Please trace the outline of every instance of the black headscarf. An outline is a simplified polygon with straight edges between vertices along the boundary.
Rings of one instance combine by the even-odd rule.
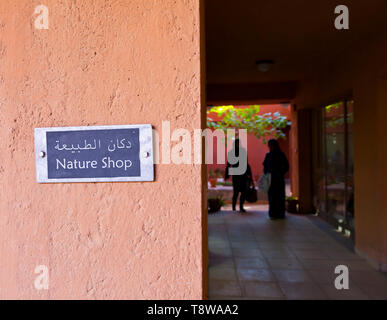
[[[268,145],[269,147],[271,146],[273,147],[273,151],[276,152],[281,152],[281,151],[278,141],[275,139],[271,139],[268,141]]]
[[[287,159],[285,155],[281,150],[278,141],[274,139],[270,139],[268,144],[271,148],[270,152],[267,153],[263,164],[264,166],[264,173],[271,173],[273,177],[283,177],[289,169],[289,164]]]

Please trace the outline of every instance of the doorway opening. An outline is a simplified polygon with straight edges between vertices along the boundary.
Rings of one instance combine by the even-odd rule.
[[[249,187],[255,187],[257,198],[252,197],[247,197],[246,202],[245,209],[248,210],[257,204],[267,206],[268,202],[268,198],[267,193],[260,191],[257,187],[259,179],[264,172],[263,163],[268,149],[268,140],[277,138],[281,149],[289,160],[291,140],[290,129],[291,131],[291,122],[290,105],[286,103],[283,104],[265,104],[248,106],[244,105],[208,107],[207,116],[207,125],[213,130],[226,130],[232,127],[236,130],[236,135],[238,135],[238,130],[245,129],[247,134],[246,141],[241,143],[241,147],[246,149],[247,153],[247,160],[251,174],[251,181]],[[208,189],[209,211],[213,212],[224,210],[232,209],[233,189],[233,184],[230,176],[226,176],[227,166],[227,154],[232,149],[234,141],[236,137],[229,137],[225,136],[220,143],[225,144],[225,148],[219,150],[217,141],[207,142],[207,149],[212,148],[213,163],[207,164],[208,180]],[[291,184],[291,173],[287,172],[285,176],[286,186],[286,197],[292,197]],[[237,203],[240,207],[242,195],[239,195]],[[214,141],[220,138],[214,135]]]

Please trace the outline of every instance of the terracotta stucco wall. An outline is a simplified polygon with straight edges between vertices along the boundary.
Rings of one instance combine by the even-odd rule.
[[[387,254],[386,239],[386,226],[387,208],[385,204],[385,195],[387,191],[385,181],[387,173],[385,165],[387,161],[385,150],[385,126],[384,121],[387,108],[382,82],[387,76],[387,66],[386,59],[387,51],[386,30],[382,30],[377,34],[369,35],[368,39],[363,39],[338,55],[335,61],[331,61],[329,65],[324,66],[302,84],[297,101],[298,108],[321,107],[344,98],[352,97],[354,101],[354,168],[355,190],[355,242],[358,252],[364,254],[377,268],[386,270]],[[300,145],[300,154],[303,147]]]
[[[50,30],[35,30],[34,25],[34,8],[41,2],[29,0],[1,0],[0,5],[0,268],[0,298],[110,298],[201,299],[205,285],[202,246],[203,202],[201,197],[204,171],[200,165],[160,165],[156,167],[156,181],[152,183],[98,183],[38,185],[35,181],[33,131],[34,127],[97,125],[149,123],[159,130],[162,120],[170,120],[172,128],[200,129],[203,123],[201,58],[200,11],[198,0],[175,1],[131,0],[108,1],[102,0],[47,0],[43,3],[49,8]],[[33,284],[36,277],[34,270],[37,265],[48,265],[50,273],[49,290],[36,291]]]
[[[387,188],[387,181],[386,177],[387,169],[387,144],[385,143],[386,137],[386,133],[385,122],[387,118],[387,77],[379,77],[377,85],[377,100],[378,114],[377,118],[378,130],[378,141],[381,141],[378,145],[378,156],[377,171],[383,174],[378,180],[378,191],[377,195],[379,208],[383,209],[379,211],[380,217],[381,232],[380,237],[380,269],[387,271],[387,200],[386,194]]]

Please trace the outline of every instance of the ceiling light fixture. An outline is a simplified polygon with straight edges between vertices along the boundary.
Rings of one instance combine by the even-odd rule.
[[[258,60],[257,62],[256,60],[256,65],[257,69],[261,72],[265,72],[269,71],[274,63],[274,61],[272,60]]]

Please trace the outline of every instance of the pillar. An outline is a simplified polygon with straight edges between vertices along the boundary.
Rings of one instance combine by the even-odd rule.
[[[49,26],[48,30],[35,28],[35,7],[40,3],[28,0],[1,0],[0,5],[0,133],[0,299],[199,299],[206,295],[206,262],[205,203],[201,194],[206,184],[205,171],[201,165],[156,165],[156,181],[149,183],[114,183],[36,184],[35,170],[33,128],[40,127],[137,124],[150,123],[159,133],[163,119],[171,121],[171,128],[198,129],[204,126],[202,50],[200,1],[147,0],[119,1],[92,0],[72,1],[45,0],[45,4],[49,10]],[[38,290],[34,287],[35,269],[39,264],[49,268],[49,290]]]

